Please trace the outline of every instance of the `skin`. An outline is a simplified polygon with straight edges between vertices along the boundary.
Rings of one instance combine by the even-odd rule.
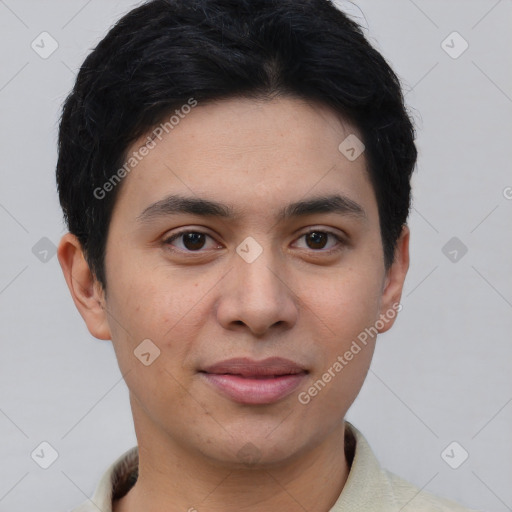
[[[114,512],[207,510],[213,512],[285,510],[291,512],[307,510],[328,511],[339,497],[350,470],[343,450],[344,416],[360,390],[368,370],[375,345],[375,337],[305,406],[298,401],[298,394],[316,382],[359,335],[399,302],[409,263],[409,229],[404,225],[391,269],[385,271],[377,205],[363,155],[351,162],[337,149],[348,134],[359,132],[328,108],[287,96],[264,101],[234,98],[195,107],[123,180],[110,224],[105,263],[107,282],[106,293],[92,275],[76,238],[68,232],[59,243],[58,255],[71,295],[92,336],[111,340],[129,391],[139,449],[139,480],[126,496],[114,504]],[[197,372],[200,368],[235,356],[261,360],[272,356],[285,357],[303,365],[309,372],[300,388],[276,403],[264,405],[239,404],[219,393]],[[206,217],[187,213],[159,216],[142,223],[136,218],[149,206],[171,194],[213,200],[233,207],[237,218]],[[347,197],[364,209],[364,216],[333,212],[315,213],[279,221],[276,213],[288,203],[336,193]],[[146,338],[160,348],[160,356],[147,367],[132,352]],[[236,253],[237,246],[250,235],[264,251],[250,264]],[[168,237],[183,229],[208,234],[200,244],[190,244],[182,237],[166,243]],[[238,453],[248,443],[258,458],[249,466]],[[316,240],[306,235],[309,228],[342,236],[342,243],[331,235]],[[387,331],[395,320],[389,320],[379,332]],[[136,150],[145,137],[129,150]]]

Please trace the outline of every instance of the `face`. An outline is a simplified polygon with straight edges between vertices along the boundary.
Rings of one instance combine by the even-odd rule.
[[[399,258],[389,272],[385,271],[376,199],[365,166],[364,154],[351,161],[337,148],[346,137],[359,132],[327,108],[288,97],[264,101],[232,99],[195,107],[168,135],[164,135],[124,180],[111,219],[105,261],[107,295],[102,297],[105,309],[102,336],[97,321],[82,313],[93,335],[111,338],[129,390],[138,434],[165,438],[185,450],[227,465],[237,463],[248,449],[255,451],[261,463],[273,464],[294,457],[318,444],[341,426],[344,415],[359,391],[370,364],[375,342],[372,326],[382,332],[392,325],[407,268],[407,235],[399,243]],[[146,139],[129,149],[137,150]]]

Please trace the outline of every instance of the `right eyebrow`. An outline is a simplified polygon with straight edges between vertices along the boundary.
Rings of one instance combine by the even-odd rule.
[[[213,216],[225,218],[234,218],[239,217],[235,213],[233,208],[224,204],[204,199],[200,199],[192,197],[186,197],[178,195],[171,195],[152,204],[143,210],[143,212],[137,217],[137,221],[144,223],[159,217],[183,213],[201,216]]]

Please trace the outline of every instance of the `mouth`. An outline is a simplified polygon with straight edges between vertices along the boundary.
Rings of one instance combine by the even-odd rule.
[[[274,357],[260,361],[256,361],[246,358],[235,358],[209,366],[199,371],[204,380],[217,391],[237,403],[257,405],[269,404],[277,402],[292,393],[303,381],[309,372],[302,366],[288,359]]]

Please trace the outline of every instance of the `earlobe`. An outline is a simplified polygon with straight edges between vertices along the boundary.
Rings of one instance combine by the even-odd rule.
[[[409,248],[410,232],[408,227],[404,225],[396,245],[394,260],[387,273],[381,298],[380,317],[384,326],[378,330],[380,334],[390,329],[394,322],[397,314],[401,309],[400,301],[403,289],[405,279],[409,266]]]
[[[67,232],[62,238],[59,244],[57,255],[67,284],[76,307],[84,320],[90,333],[96,338],[104,340],[112,339],[107,319],[103,289],[92,272],[86,260],[80,243],[76,236]]]

